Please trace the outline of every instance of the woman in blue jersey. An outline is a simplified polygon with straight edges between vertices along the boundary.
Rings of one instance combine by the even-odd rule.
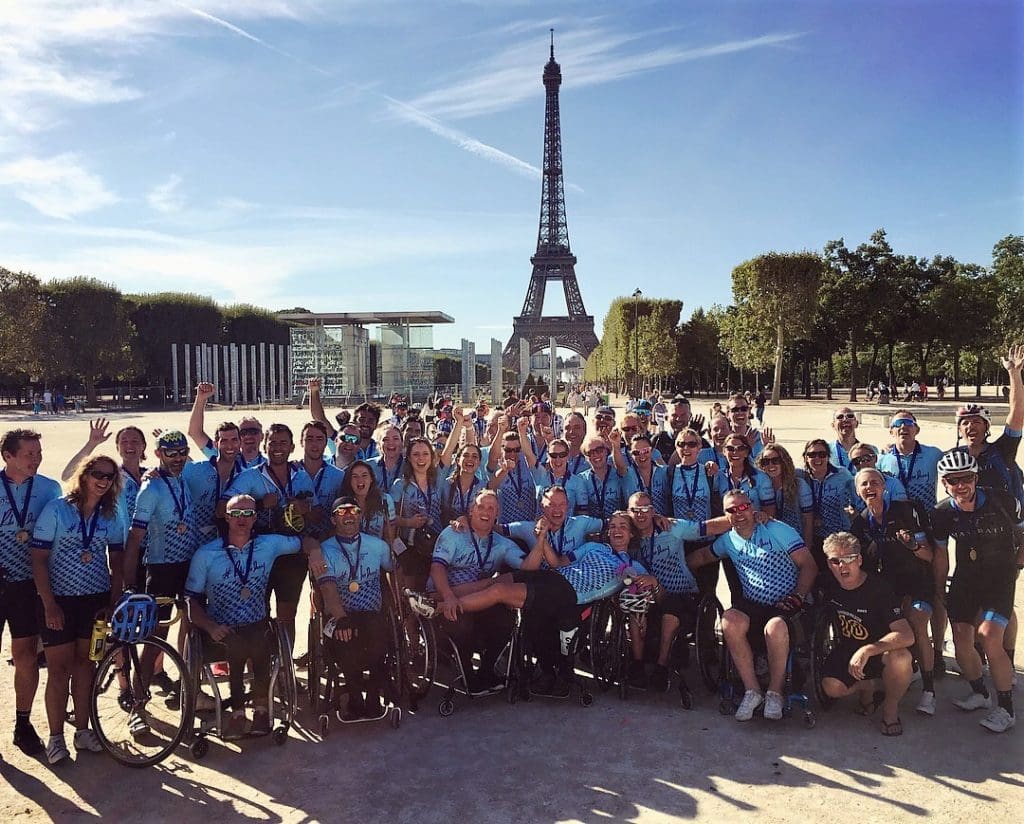
[[[671,512],[670,496],[667,487],[667,474],[665,465],[655,464],[653,460],[653,444],[650,434],[640,433],[632,436],[629,443],[629,452],[632,460],[627,462],[621,450],[615,453],[616,470],[621,480],[622,498],[627,501],[635,492],[642,492],[648,495],[657,513],[663,516],[669,516]]]
[[[726,469],[717,473],[715,477],[715,491],[723,498],[728,491],[741,491],[747,494],[755,509],[763,511],[770,519],[776,516],[776,500],[771,480],[765,473],[756,468],[750,459],[751,448],[745,436],[736,433],[726,436],[723,442],[723,448],[727,463]]]
[[[84,463],[74,475],[68,494],[47,504],[37,520],[31,540],[33,575],[39,596],[38,613],[48,672],[45,700],[50,731],[46,752],[50,765],[58,763],[70,757],[63,735],[69,690],[75,707],[75,750],[102,752],[100,741],[88,727],[90,693],[93,665],[89,657],[90,639],[94,621],[112,606],[111,594],[122,592],[125,525],[117,515],[117,501],[121,491],[121,475],[115,460],[106,456],[95,456]]]
[[[442,487],[442,511],[441,522],[446,526],[466,515],[476,493],[485,488],[487,483],[482,481],[479,474],[482,458],[482,451],[476,444],[468,443],[463,445],[456,451],[450,471]]]
[[[814,540],[809,546],[821,572],[826,572],[824,554],[822,549],[824,538],[836,532],[849,532],[851,524],[850,515],[860,509],[860,502],[855,490],[853,478],[849,470],[830,464],[829,443],[823,439],[814,439],[807,442],[803,452],[806,479],[811,491]]]
[[[358,503],[361,513],[361,532],[382,539],[390,545],[395,536],[395,504],[390,495],[383,492],[377,484],[371,461],[358,460],[349,466],[338,497],[351,497]]]
[[[756,460],[757,467],[767,475],[772,484],[775,498],[775,518],[787,524],[803,536],[806,545],[811,546],[813,534],[813,508],[810,487],[805,478],[797,474],[792,458],[786,449],[780,445],[771,443],[766,445]]]
[[[403,585],[419,591],[425,586],[430,564],[431,553],[414,551],[413,547],[416,543],[416,530],[421,531],[419,536],[420,544],[425,550],[431,538],[435,538],[444,527],[441,518],[442,500],[444,480],[438,469],[437,454],[429,440],[424,437],[415,437],[408,443],[401,477],[393,483],[390,494],[398,511],[396,526],[408,549],[399,556],[401,571],[405,578]]]
[[[546,463],[539,465],[532,470],[533,478],[539,494],[543,490],[551,486],[558,486],[566,490],[566,494],[569,499],[569,515],[574,514],[576,507],[575,494],[569,483],[575,475],[570,466],[571,447],[568,441],[562,438],[556,438],[549,442]]]
[[[396,426],[387,426],[380,440],[380,455],[367,462],[373,469],[378,487],[384,492],[388,492],[395,481],[400,477],[404,461],[404,447],[401,429]]]

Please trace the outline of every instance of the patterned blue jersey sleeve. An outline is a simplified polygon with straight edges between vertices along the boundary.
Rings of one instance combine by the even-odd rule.
[[[811,488],[806,479],[801,476],[797,476],[796,482],[798,490],[800,511],[803,513],[812,513],[814,510],[814,503]]]
[[[775,495],[773,486],[770,477],[765,473],[761,471],[757,471],[755,475],[755,490],[762,507],[775,504]]]
[[[706,526],[704,521],[693,521],[681,519],[674,522],[670,530],[671,535],[679,539],[687,541],[696,541],[706,537],[707,533]]]

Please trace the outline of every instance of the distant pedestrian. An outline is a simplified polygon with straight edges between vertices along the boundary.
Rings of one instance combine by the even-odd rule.
[[[759,390],[757,395],[754,400],[755,412],[755,417],[759,425],[763,424],[764,413],[767,400],[763,388]]]
[[[43,394],[43,402],[44,408],[47,414],[54,414],[53,403],[53,395],[49,390],[45,390]]]

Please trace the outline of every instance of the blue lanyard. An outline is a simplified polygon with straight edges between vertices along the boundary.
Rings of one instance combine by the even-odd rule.
[[[481,571],[485,570],[489,562],[492,551],[494,539],[494,535],[493,531],[489,534],[486,555],[482,556],[474,533],[470,530],[470,536],[477,560],[478,566]]]
[[[16,504],[12,490],[8,481],[8,476],[4,470],[0,470],[0,478],[2,480],[7,499],[18,526],[20,529],[24,529],[30,503],[34,481],[34,476],[28,477],[23,506],[20,513]]]
[[[164,482],[174,502],[176,512],[180,521],[184,521],[186,504],[187,504],[186,495],[187,495],[183,480],[180,476],[177,478],[181,492],[181,497],[180,502],[174,491],[167,474],[164,470],[160,470],[160,476]]]
[[[895,445],[891,448],[891,454],[895,457],[898,471],[899,478],[909,493],[910,486],[916,462],[921,450],[920,444],[915,444],[915,448],[911,454],[906,473],[904,473],[902,458]]]
[[[225,540],[224,548],[228,558],[237,577],[243,588],[247,585],[251,572],[254,556],[254,541],[250,539],[242,549],[248,549],[245,571],[243,576],[241,566],[236,561],[229,544]]]

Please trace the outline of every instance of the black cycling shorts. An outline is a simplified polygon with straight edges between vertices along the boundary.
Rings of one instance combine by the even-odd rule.
[[[274,561],[269,578],[269,584],[267,590],[267,598],[268,604],[271,591],[275,594],[278,603],[286,603],[297,604],[308,572],[308,563],[306,555],[301,553],[280,556]]]
[[[951,623],[974,623],[978,620],[994,620],[1005,625],[1013,613],[1017,571],[1011,557],[1011,563],[983,567],[979,564],[957,565],[947,596],[947,613]]]
[[[190,566],[190,562],[175,562],[177,563],[152,564],[146,565],[146,592],[157,597],[171,597],[176,599],[177,603],[182,604],[184,591]],[[160,621],[166,621],[170,619],[172,611],[172,605],[168,604],[160,607],[159,612]]]
[[[46,627],[45,613],[41,599],[37,599],[36,613],[43,647],[50,647],[70,643],[80,639],[85,640],[90,639],[97,614],[110,606],[110,591],[102,593],[72,596],[54,596],[64,615],[63,629],[51,630]]]
[[[653,615],[658,616],[667,614],[675,616],[680,622],[680,633],[685,634],[694,632],[700,595],[689,593],[665,593],[661,600],[655,602],[651,609]]]
[[[39,634],[39,624],[37,620],[37,592],[33,578],[23,581],[0,583],[0,636],[5,624],[9,626],[12,639],[28,638]]]
[[[822,666],[822,677],[838,680],[848,687],[852,687],[858,681],[849,671],[850,659],[859,647],[850,647],[836,646],[829,654]],[[869,659],[864,669],[864,680],[881,678],[884,667],[883,654],[878,654]]]
[[[767,624],[771,619],[778,617],[787,618],[786,613],[775,606],[754,602],[746,598],[741,597],[733,601],[731,608],[746,615],[750,622],[747,636],[752,645],[757,649],[764,648],[764,631]]]

